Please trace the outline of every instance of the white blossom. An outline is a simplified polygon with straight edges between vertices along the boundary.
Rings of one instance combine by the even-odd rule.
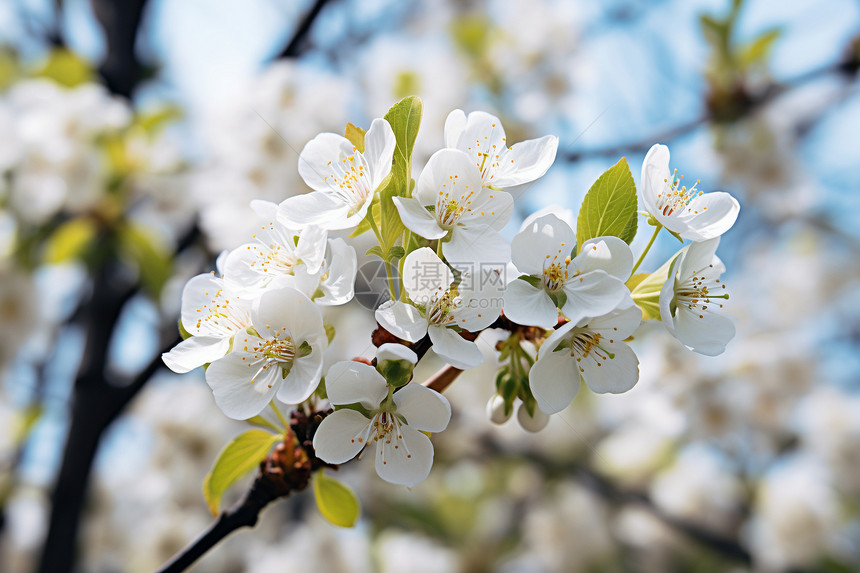
[[[279,216],[286,225],[298,228],[305,225],[316,225],[328,230],[346,229],[353,228],[364,218],[378,188],[391,171],[396,140],[390,125],[385,119],[375,119],[365,135],[365,149],[362,153],[345,137],[332,133],[322,133],[310,141],[301,152],[299,160],[299,174],[313,192],[288,198],[280,205]]]
[[[181,325],[191,336],[161,356],[164,362],[173,372],[184,373],[223,357],[229,350],[233,336],[247,328],[251,322],[251,301],[242,298],[239,292],[232,290],[225,282],[223,278],[216,277],[214,273],[205,273],[194,277],[187,282],[183,290],[181,302]]]
[[[616,307],[628,293],[624,283],[632,270],[633,258],[629,246],[619,238],[610,236],[596,238],[585,242],[576,256],[571,258],[575,244],[575,234],[569,225],[550,213],[536,219],[512,240],[512,260],[517,270],[532,277],[532,282],[514,280],[509,283],[504,294],[504,312],[507,317],[520,324],[553,328],[558,322],[557,302],[561,304],[562,313],[573,322],[578,322],[582,317],[603,315]]]
[[[557,413],[567,407],[578,392],[581,380],[585,382],[592,391],[599,393],[622,393],[631,389],[639,379],[638,359],[630,347],[624,342],[641,323],[641,311],[628,300],[626,304],[604,315],[593,318],[584,318],[577,322],[570,321],[552,333],[541,346],[537,360],[529,372],[529,385],[540,409],[549,414]]]
[[[453,366],[463,369],[475,367],[483,361],[483,357],[475,342],[464,339],[454,327],[471,332],[477,332],[489,326],[499,316],[501,300],[490,275],[474,277],[464,273],[459,284],[455,285],[455,277],[449,267],[429,248],[424,247],[409,254],[404,261],[403,276],[403,285],[413,304],[397,301],[387,301],[376,310],[376,318],[380,325],[399,338],[412,342],[418,341],[428,333],[435,352]]]
[[[375,465],[378,475],[386,481],[411,487],[425,480],[433,463],[433,444],[423,432],[441,432],[447,427],[451,413],[450,405],[444,396],[419,384],[410,383],[395,392],[372,366],[356,362],[346,361],[337,363],[330,368],[325,379],[328,398],[336,406],[359,404],[368,414],[347,408],[339,409],[324,419],[314,436],[313,444],[317,456],[328,463],[341,464],[355,457],[369,444],[375,443]]]
[[[433,154],[418,179],[414,198],[395,197],[394,202],[405,226],[423,238],[442,240],[442,252],[447,260],[452,263],[488,262],[503,265],[510,259],[510,246],[498,232],[508,221],[513,211],[513,199],[508,192],[482,188],[480,173],[468,155],[458,150],[444,149]]]
[[[295,289],[282,288],[265,291],[256,301],[251,312],[251,322],[254,332],[238,333],[234,339],[232,351],[226,356],[213,362],[206,371],[206,381],[212,389],[217,404],[227,416],[236,419],[246,419],[259,414],[274,397],[287,404],[296,404],[305,400],[313,393],[320,379],[327,338],[320,312],[310,299]]]
[[[740,207],[736,199],[726,192],[715,192],[704,194],[696,188],[698,183],[688,187],[683,184],[683,176],[678,176],[677,171],[669,172],[669,150],[665,145],[655,144],[649,151],[643,163],[641,177],[642,196],[645,209],[662,225],[682,238],[698,242],[719,237],[732,227],[738,215]]]
[[[555,159],[558,143],[558,137],[549,135],[537,139],[520,142],[508,148],[505,132],[500,120],[493,115],[480,111],[472,112],[468,116],[460,109],[450,112],[445,124],[445,142],[447,148],[458,149],[468,154],[471,160],[479,169],[484,186],[500,189],[534,181],[545,174]]]
[[[725,345],[735,336],[735,328],[732,321],[718,312],[724,306],[720,301],[728,298],[725,285],[718,278],[726,269],[715,253],[719,243],[719,237],[698,243],[693,243],[683,249],[672,264],[669,276],[661,289],[659,301],[662,322],[670,332],[691,350],[709,356],[720,355],[725,349]]]

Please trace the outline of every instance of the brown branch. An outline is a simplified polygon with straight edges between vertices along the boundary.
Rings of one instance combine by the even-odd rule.
[[[260,465],[260,472],[249,490],[239,502],[221,515],[205,532],[162,567],[157,573],[179,573],[184,571],[233,532],[244,527],[254,527],[263,509],[278,498],[288,497],[291,493],[306,489],[310,482],[312,472],[325,467],[334,467],[316,458],[312,444],[313,436],[327,413],[315,412],[307,416],[297,411],[291,415],[290,425],[292,432]],[[292,448],[286,445],[291,440]]]
[[[442,369],[433,376],[424,381],[422,384],[426,387],[441,393],[445,391],[457,378],[463,372],[464,371],[449,365]]]

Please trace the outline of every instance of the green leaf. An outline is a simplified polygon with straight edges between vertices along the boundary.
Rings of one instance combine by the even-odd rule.
[[[629,244],[635,236],[637,228],[637,198],[635,184],[625,158],[622,158],[619,162],[602,174],[592,186],[586,195],[581,206],[577,222],[577,246],[578,250],[589,239],[610,235],[618,237]]]
[[[360,513],[359,502],[352,489],[337,480],[326,475],[321,471],[314,473],[313,484],[313,490],[320,513],[332,524],[342,527],[353,527],[357,521]]]
[[[366,132],[363,128],[358,127],[351,123],[347,123],[344,136],[357,148],[359,152],[364,153],[365,145],[365,136]]]
[[[661,266],[655,273],[640,273],[633,276],[628,280],[627,284],[634,302],[640,309],[643,315],[642,320],[661,319],[659,298],[662,287],[668,279],[672,265],[679,253],[678,253]]]
[[[418,96],[410,96],[403,99],[389,109],[385,116],[392,128],[396,139],[396,145],[394,155],[394,163],[392,171],[398,187],[403,187],[404,193],[398,192],[399,196],[409,192],[405,186],[407,181],[411,178],[410,172],[412,155],[423,112],[423,102]]]
[[[377,195],[373,200],[366,216],[349,236],[349,238],[356,237],[372,229],[370,217],[375,219],[377,226],[379,226],[381,221],[381,211],[379,199]]]
[[[275,444],[283,439],[283,435],[278,435],[262,430],[247,430],[235,438],[225,447],[219,455],[212,469],[204,479],[203,491],[208,507],[213,515],[217,515],[222,497],[226,490],[246,473],[257,467]]]
[[[759,35],[759,36],[741,49],[739,56],[741,64],[746,67],[765,63],[776,40],[781,36],[781,29],[771,29]]]
[[[383,185],[380,192],[380,231],[383,251],[387,251],[393,246],[406,229],[393,202],[393,197],[398,196],[408,197],[411,193],[412,184],[411,173],[411,159],[423,112],[423,102],[416,96],[409,96],[397,103],[386,113],[385,118],[389,123],[395,135],[396,143],[391,174],[387,184]]]
[[[395,246],[390,248],[388,252],[388,256],[389,260],[393,258],[403,258],[405,255],[405,249],[401,246]]]
[[[539,287],[543,281],[540,277],[529,275],[519,275],[518,279],[528,283],[529,284],[534,287]]]
[[[96,225],[92,220],[83,218],[76,218],[61,224],[51,235],[46,242],[44,257],[45,262],[52,264],[64,262],[74,258],[80,258],[92,243],[97,233]]]
[[[34,75],[50,79],[66,87],[74,87],[94,79],[94,72],[90,65],[84,60],[72,52],[64,48],[59,48],[53,50],[40,67],[36,70]]]
[[[164,284],[170,276],[172,268],[172,260],[167,248],[160,242],[159,238],[146,227],[136,224],[128,224],[119,228],[118,234],[121,252],[137,265],[142,284],[156,297]]]
[[[384,259],[384,257],[382,249],[379,245],[375,245],[366,251],[366,255],[370,256],[374,255]]]
[[[251,424],[257,425],[271,430],[277,432],[284,431],[279,426],[265,418],[261,414],[253,417],[246,420],[245,421]]]

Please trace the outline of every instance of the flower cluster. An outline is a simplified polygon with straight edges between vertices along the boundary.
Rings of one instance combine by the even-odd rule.
[[[537,432],[572,401],[582,380],[597,393],[621,393],[633,388],[639,377],[639,361],[628,341],[644,319],[658,319],[685,345],[701,354],[719,355],[734,332],[732,322],[719,312],[728,296],[719,278],[724,268],[715,254],[720,235],[735,223],[738,202],[723,192],[704,195],[669,171],[667,148],[655,145],[642,168],[642,200],[656,235],[663,227],[678,238],[694,240],[652,274],[634,274],[654,238],[635,264],[631,247],[639,216],[635,186],[624,159],[605,174],[587,195],[575,230],[556,213],[539,213],[527,219],[510,242],[502,232],[513,214],[513,197],[507,189],[542,178],[555,159],[559,139],[551,136],[509,144],[500,119],[485,112],[452,111],[444,124],[444,143],[413,181],[411,156],[421,115],[421,100],[406,97],[365,131],[350,124],[343,136],[327,132],[310,139],[299,156],[298,172],[311,191],[274,203],[254,201],[251,206],[261,220],[250,241],[218,257],[218,272],[200,275],[187,282],[182,299],[182,327],[188,337],[163,358],[176,373],[206,365],[206,379],[221,410],[232,419],[253,419],[274,402],[333,408],[314,434],[315,455],[328,464],[344,464],[372,446],[377,474],[386,481],[412,487],[427,478],[435,452],[428,434],[445,430],[452,414],[447,398],[413,378],[414,367],[430,349],[457,371],[484,363],[481,333],[490,328],[509,332],[498,345],[497,393],[487,406],[491,420],[502,423],[517,403],[522,427]],[[389,298],[373,310],[379,328],[387,332],[372,361],[341,355],[329,346],[336,334],[322,313],[353,298],[358,259],[354,245],[369,231],[377,241],[367,254],[382,258]]]

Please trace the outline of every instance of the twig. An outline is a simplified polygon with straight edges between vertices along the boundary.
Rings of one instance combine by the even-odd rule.
[[[441,393],[455,380],[464,371],[449,365],[442,369],[433,376],[422,383],[426,387]]]
[[[311,30],[314,22],[325,5],[329,0],[315,0],[314,4],[298,25],[290,41],[287,45],[277,57],[276,59],[293,58],[301,54],[304,41]]]
[[[564,161],[573,162],[587,158],[600,157],[612,157],[630,153],[646,151],[655,143],[666,143],[693,131],[697,128],[718,119],[713,110],[708,110],[700,116],[660,132],[653,134],[648,137],[615,144],[608,146],[565,151],[559,153],[558,158]],[[775,84],[764,90],[757,96],[744,103],[745,107],[744,113],[740,117],[746,117],[751,112],[766,105],[791,90],[831,74],[839,74],[853,79],[851,61],[841,60],[836,63],[813,69],[797,76],[781,84]]]
[[[719,534],[688,521],[671,516],[655,505],[647,494],[624,489],[606,477],[577,461],[551,459],[531,450],[513,452],[501,446],[493,437],[485,436],[480,440],[484,450],[501,457],[515,457],[546,469],[548,473],[573,477],[589,489],[607,500],[615,503],[640,505],[662,522],[693,540],[721,555],[748,565],[752,563],[752,555],[736,539]]]

